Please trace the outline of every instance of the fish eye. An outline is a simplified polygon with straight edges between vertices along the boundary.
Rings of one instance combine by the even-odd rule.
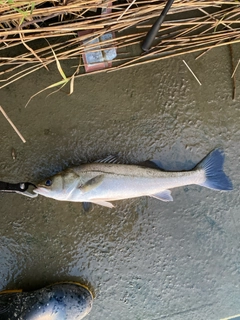
[[[52,180],[49,179],[45,181],[45,185],[47,186],[51,186],[52,184]]]

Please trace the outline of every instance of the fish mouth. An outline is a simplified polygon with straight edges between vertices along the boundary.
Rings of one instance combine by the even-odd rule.
[[[32,191],[37,194],[42,194],[46,192],[46,188],[45,188],[42,186],[38,186]]]

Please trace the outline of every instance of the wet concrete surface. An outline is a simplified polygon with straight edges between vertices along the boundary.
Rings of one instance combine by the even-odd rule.
[[[81,281],[93,288],[95,293],[93,308],[86,320],[113,320],[202,319],[215,320],[240,313],[240,264],[239,167],[240,107],[239,70],[236,74],[237,100],[232,100],[231,62],[228,47],[211,50],[196,62],[192,54],[121,71],[88,76],[76,80],[74,93],[68,96],[65,89],[46,98],[46,92],[33,99],[26,109],[24,107],[30,96],[50,84],[60,80],[59,74],[52,67],[50,73],[42,70],[15,83],[1,91],[1,105],[27,141],[24,145],[1,114],[0,180],[11,182],[28,181],[36,182],[69,166],[98,159],[110,154],[117,154],[125,162],[134,163],[151,158],[160,160],[165,169],[174,170],[190,169],[215,147],[222,147],[226,153],[225,171],[233,181],[234,191],[228,193],[212,191],[198,186],[191,186],[173,190],[173,203],[164,203],[152,198],[141,198],[115,202],[116,207],[112,209],[95,206],[92,212],[84,214],[81,204],[60,202],[42,197],[31,199],[15,194],[0,194],[0,289],[22,288],[26,290],[36,289],[58,281]],[[184,65],[183,57],[192,68],[203,84],[199,85]],[[234,64],[239,59],[238,47],[234,47]],[[17,159],[12,160],[11,151],[14,147]],[[66,62],[62,67],[68,70]]]

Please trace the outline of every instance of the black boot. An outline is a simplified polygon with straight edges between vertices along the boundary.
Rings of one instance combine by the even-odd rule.
[[[92,293],[84,286],[76,283],[70,283],[66,282],[64,283],[59,283],[42,288],[42,289],[30,292],[8,291],[0,292],[0,319],[4,320],[76,320],[82,319],[91,311],[93,299]]]

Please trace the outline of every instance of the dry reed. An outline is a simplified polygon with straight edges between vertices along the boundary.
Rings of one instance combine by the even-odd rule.
[[[6,0],[0,2],[0,89],[42,68],[48,69],[50,64],[56,63],[63,79],[55,85],[64,85],[69,82],[73,88],[74,78],[85,75],[82,62],[79,63],[73,75],[65,76],[61,68],[61,61],[71,59],[79,59],[83,52],[90,49],[95,50],[94,45],[88,42],[83,45],[83,40],[89,39],[89,34],[78,35],[78,31],[90,31],[92,37],[98,37],[107,32],[115,32],[115,37],[102,43],[105,48],[113,46],[118,49],[118,55],[109,71],[116,70],[188,53],[201,51],[201,55],[216,47],[240,42],[240,2],[233,0],[226,1],[192,0],[175,0],[160,30],[153,48],[147,53],[141,53],[140,45],[154,20],[149,20],[158,17],[165,5],[165,1],[160,2],[156,0],[135,0],[123,3],[99,0],[85,0],[39,1]],[[108,5],[112,9],[111,13],[101,14],[101,9],[105,9]],[[134,44],[138,49],[131,52],[130,49]],[[36,46],[36,40],[41,40],[41,45]]]

